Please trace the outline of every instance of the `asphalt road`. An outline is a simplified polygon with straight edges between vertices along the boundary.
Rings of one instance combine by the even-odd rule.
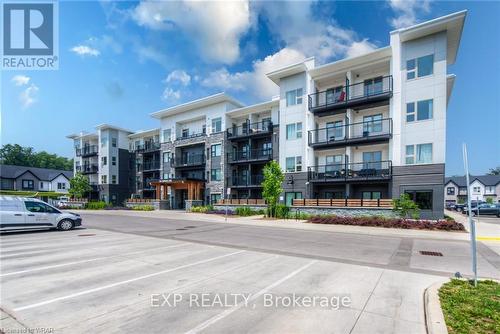
[[[352,234],[183,220],[170,219],[117,215],[83,214],[85,228],[66,232],[39,232],[2,234],[0,242],[2,308],[26,328],[65,333],[368,333],[425,333],[423,305],[423,291],[434,282],[445,280],[449,274],[468,266],[469,253],[467,243],[458,241]],[[480,272],[485,276],[499,277],[499,256],[488,248],[482,248],[479,260]],[[323,305],[287,305],[284,301],[294,295],[301,297],[326,298],[331,302]],[[442,251],[442,257],[420,255],[419,250]],[[2,316],[2,327],[13,322]],[[172,296],[179,296],[179,302],[174,304]],[[346,305],[337,301],[347,297]],[[207,302],[199,304],[204,295]],[[243,296],[249,298],[248,303],[243,302]],[[222,299],[223,305],[214,302]]]

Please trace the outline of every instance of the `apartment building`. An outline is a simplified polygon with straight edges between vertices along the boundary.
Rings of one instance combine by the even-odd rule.
[[[120,204],[128,198],[133,188],[131,178],[131,168],[129,149],[129,140],[128,136],[134,132],[106,124],[96,126],[96,132],[92,133],[87,133],[83,132],[67,136],[67,138],[72,139],[75,151],[74,162],[74,171],[84,174],[88,177],[92,190],[90,194],[90,199],[98,199],[116,204]]]
[[[147,178],[139,174],[142,167],[137,168],[135,193],[141,197],[151,197],[154,186],[156,198],[168,200],[171,208],[182,208],[189,205],[214,202],[224,196],[228,187],[232,198],[262,198],[262,169],[266,162],[276,159],[285,173],[283,200],[290,205],[293,199],[310,198],[332,199],[343,198],[374,199],[395,198],[406,192],[419,204],[423,218],[439,218],[443,216],[446,124],[447,106],[456,76],[447,73],[447,68],[455,62],[466,14],[464,11],[391,32],[389,45],[363,55],[317,66],[313,57],[268,73],[267,77],[279,87],[279,95],[271,100],[246,107],[223,92],[153,113],[152,117],[160,120],[160,128],[149,132],[127,135],[138,167],[147,162],[153,164]],[[149,155],[140,157],[136,148],[144,143],[146,135],[151,148]],[[96,135],[82,135],[80,141],[96,142]]]
[[[500,203],[500,175],[483,175],[479,176],[470,176],[471,200],[486,201],[489,197],[495,203]],[[445,203],[464,203],[467,199],[467,184],[465,176],[446,177],[445,182],[444,191]]]

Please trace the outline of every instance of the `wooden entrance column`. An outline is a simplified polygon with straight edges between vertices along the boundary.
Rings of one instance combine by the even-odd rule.
[[[204,181],[197,180],[183,179],[172,179],[170,180],[165,180],[153,182],[150,183],[155,187],[155,196],[157,200],[164,200],[168,198],[166,198],[168,187],[169,185],[173,191],[182,189],[187,190],[188,194],[188,200],[204,200],[201,194],[201,190],[204,189]]]

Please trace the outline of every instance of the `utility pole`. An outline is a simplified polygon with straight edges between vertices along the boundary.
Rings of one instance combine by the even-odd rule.
[[[475,222],[472,218],[471,201],[471,196],[469,174],[469,168],[468,163],[467,148],[465,143],[463,143],[463,155],[465,172],[466,176],[467,192],[468,218],[470,228],[471,238],[472,262],[472,268],[474,275],[474,286],[477,287],[477,270],[476,237]]]

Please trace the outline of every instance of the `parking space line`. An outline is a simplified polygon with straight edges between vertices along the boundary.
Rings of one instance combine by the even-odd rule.
[[[207,328],[218,321],[223,319],[241,308],[245,304],[242,302],[229,309],[226,310],[211,318],[192,329],[186,332],[186,334],[194,334],[199,332]],[[313,260],[282,278],[266,287],[254,294],[250,297],[249,301],[253,301],[266,293],[270,290],[286,281],[309,267],[313,264],[317,262],[317,260]]]
[[[0,277],[10,276],[13,275],[27,273],[37,271],[62,267],[67,266],[84,263],[97,261],[100,260],[114,258],[119,257],[123,257],[134,254],[142,253],[155,250],[160,249],[174,248],[184,246],[190,243],[182,243],[182,244],[166,246],[162,247],[157,247],[153,249],[149,249],[145,250],[126,253],[110,256],[100,257],[84,260],[71,262],[60,264],[54,265],[35,268],[19,271],[0,274]]]
[[[211,258],[180,266],[145,275],[122,281],[117,282],[99,287],[60,297],[29,305],[24,306],[12,309],[16,312],[20,311],[34,308],[42,306],[60,301],[69,299],[92,293],[123,285],[145,279],[153,277],[186,268],[206,263],[227,257],[235,255],[240,254],[247,251],[238,251],[227,254]]]

